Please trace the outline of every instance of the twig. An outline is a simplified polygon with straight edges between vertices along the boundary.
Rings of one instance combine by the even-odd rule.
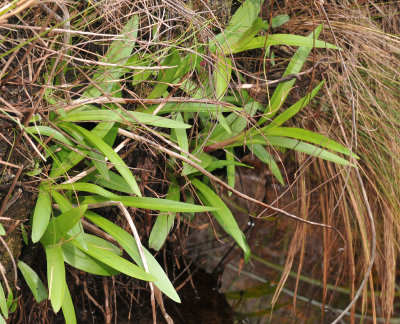
[[[5,213],[17,200],[21,197],[22,193],[22,189],[19,188],[17,192],[14,195],[7,203],[4,208],[3,213]]]
[[[14,107],[1,97],[0,96],[0,101],[4,103],[8,108],[2,107],[1,106],[0,111],[6,111],[14,113],[18,116],[22,116],[22,113],[20,112]],[[1,78],[1,72],[0,74],[0,80]]]
[[[81,219],[82,226],[97,236],[102,238],[110,242],[115,244],[116,242],[116,240],[110,235],[106,233],[100,229],[96,226],[83,219]],[[58,205],[57,206],[58,208]]]
[[[15,15],[24,10],[30,6],[36,3],[37,0],[30,0],[28,1],[26,0],[22,0],[15,4],[15,10],[12,10],[6,14],[0,16],[0,22],[5,21],[9,18]],[[3,10],[6,9],[4,5],[1,9]]]
[[[0,159],[0,164],[7,165],[5,166],[16,168],[18,169],[22,167],[21,166],[14,164],[10,162],[4,161]]]

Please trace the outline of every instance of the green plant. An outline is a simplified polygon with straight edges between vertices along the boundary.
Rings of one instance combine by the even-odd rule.
[[[2,315],[2,317],[0,314],[0,323],[6,323],[5,319],[9,319],[9,313],[13,313],[16,309],[18,304],[16,299],[15,301],[14,298],[13,291],[7,285],[8,292],[7,299],[3,288],[3,287],[0,283],[0,308]]]
[[[59,92],[47,89],[45,98],[53,109],[40,124],[33,122],[24,130],[39,141],[53,161],[48,178],[41,183],[32,221],[32,241],[41,243],[46,253],[48,296],[38,276],[22,262],[19,266],[38,302],[48,297],[55,312],[62,310],[68,323],[76,322],[72,300],[66,283],[65,262],[78,269],[98,275],[111,276],[121,272],[129,276],[150,282],[175,302],[180,300],[166,274],[150,252],[142,246],[126,207],[144,208],[160,212],[150,234],[149,246],[157,251],[162,247],[179,212],[210,212],[225,232],[229,234],[243,251],[245,260],[249,259],[250,251],[244,235],[228,207],[208,183],[207,174],[218,168],[226,168],[228,186],[232,192],[235,185],[235,166],[244,165],[236,161],[234,147],[244,146],[262,160],[281,183],[285,181],[276,162],[266,147],[293,150],[344,165],[353,165],[336,153],[356,157],[348,149],[324,136],[304,129],[281,126],[305,107],[321,88],[322,82],[307,95],[279,113],[295,82],[290,76],[300,72],[313,47],[337,49],[332,45],[317,39],[322,27],[318,27],[307,37],[282,34],[258,35],[270,27],[258,17],[262,4],[257,0],[247,0],[237,11],[224,31],[216,36],[207,44],[196,44],[189,53],[179,47],[184,41],[179,39],[170,46],[147,55],[135,51],[141,17],[135,15],[125,24],[117,40],[113,41],[107,52],[93,69],[92,82],[78,98],[68,101]],[[182,160],[181,175],[187,177],[192,187],[184,192],[188,202],[180,202],[183,191],[175,180],[173,167],[169,169],[170,182],[166,199],[143,197],[135,177],[117,152],[117,135],[123,136],[151,145],[160,151]],[[283,77],[289,77],[278,84],[266,107],[250,97],[244,89],[238,90],[229,86],[233,78],[243,81],[243,76],[236,70],[232,54],[260,48],[268,52],[275,45],[297,46],[298,50],[289,63]],[[133,235],[96,213],[92,209],[110,205],[118,207],[126,217]],[[132,88],[146,81],[155,82],[154,86],[146,98],[137,99],[124,96],[124,82],[129,82]],[[86,219],[112,237],[119,246],[84,231]],[[194,139],[187,134],[191,121],[198,117],[197,135]],[[71,173],[86,157],[89,165],[79,176]],[[174,97],[170,85],[189,96],[188,100]],[[208,153],[218,149],[225,149],[225,160]],[[140,130],[158,138],[161,144],[139,135]],[[141,102],[149,106],[132,110],[130,104]],[[56,86],[59,81],[48,76],[44,83]],[[95,124],[90,130],[76,124],[82,122]],[[44,145],[43,136],[50,137],[53,144],[49,146]],[[212,74],[207,75],[206,66],[211,62],[214,67]],[[121,248],[131,257],[134,263],[123,258]],[[60,67],[63,77],[68,69],[64,62]],[[177,168],[181,164],[171,159],[169,164]],[[249,116],[258,119],[253,125],[249,125]],[[191,78],[191,74],[197,74],[199,79]]]

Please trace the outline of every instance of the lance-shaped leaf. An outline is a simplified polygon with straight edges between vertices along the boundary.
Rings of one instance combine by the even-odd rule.
[[[65,289],[64,296],[62,304],[62,310],[66,324],[75,324],[77,323],[73,302],[68,288],[66,285]]]
[[[153,249],[158,251],[163,245],[174,223],[176,213],[170,211],[170,213],[158,215],[156,221],[153,226],[149,239],[149,247]],[[170,185],[167,193],[167,197],[171,200],[178,201],[180,200],[180,188],[175,178],[173,178]]]
[[[26,129],[27,132],[33,134],[39,134],[43,136],[47,136],[59,141],[59,142],[72,146],[74,145],[71,141],[58,131],[50,127],[46,126],[32,126],[27,128]]]
[[[269,34],[271,35],[256,37],[245,43],[242,47],[238,48],[234,48],[233,53],[260,48],[268,47],[276,45],[298,46],[310,48],[316,47],[317,48],[321,48],[338,49],[335,45],[319,40],[314,40],[304,36],[288,34]]]
[[[214,216],[224,231],[228,233],[236,242],[239,246],[244,251],[245,261],[247,262],[249,258],[250,254],[250,249],[246,241],[246,239],[243,233],[240,229],[235,219],[230,210],[218,195],[214,191],[197,179],[193,179],[191,182],[198,190],[199,196],[203,202],[215,207],[216,209],[211,212]]]
[[[46,230],[41,239],[41,243],[45,246],[53,244],[58,244],[75,225],[81,218],[85,212],[88,206],[86,205],[81,205],[71,209],[54,218],[50,221]]]
[[[61,246],[57,245],[49,245],[45,246],[45,250],[47,263],[47,277],[49,293],[49,298],[51,302],[54,312],[58,312],[62,305],[65,290],[66,286],[65,275],[65,270],[63,256]]]
[[[43,300],[47,299],[48,295],[45,287],[43,283],[39,277],[34,270],[27,265],[27,264],[20,260],[18,262],[18,267],[20,270],[24,278],[33,294],[33,295],[38,303],[42,302]]]
[[[118,201],[123,203],[124,206],[129,207],[133,207],[145,209],[156,210],[166,212],[202,212],[215,210],[215,207],[204,206],[200,205],[192,204],[165,199],[146,197],[139,197],[123,196],[113,197],[112,201],[108,197],[94,196],[83,196],[78,198],[81,204],[99,204],[111,201],[116,202]]]
[[[250,145],[258,144],[265,145],[278,146],[290,149],[307,154],[313,156],[342,165],[349,165],[355,167],[355,165],[335,154],[331,152],[311,144],[303,142],[299,140],[285,137],[273,136],[257,136],[252,138],[248,141]],[[230,147],[243,145],[243,143],[236,142],[228,146]]]
[[[87,249],[83,248],[76,240],[69,241],[76,247],[85,253],[105,264],[125,274],[134,278],[147,281],[152,281],[156,280],[156,278],[137,266],[112,252],[102,247],[99,247],[91,242],[87,242]]]
[[[164,117],[156,116],[150,114],[139,112],[133,112],[129,111],[125,112],[121,112],[112,110],[106,110],[95,109],[88,111],[72,112],[64,117],[60,117],[59,120],[78,122],[79,121],[83,122],[84,121],[105,121],[109,122],[111,121],[125,123],[141,123],[158,127],[171,128],[184,128],[182,129],[190,128],[191,126],[182,122],[175,121]]]
[[[92,222],[101,228],[114,238],[119,243],[135,262],[143,267],[142,261],[134,238],[128,233],[118,226],[97,214],[90,211],[88,211],[85,216]],[[162,268],[151,254],[144,247],[143,249],[150,274],[155,278],[154,283],[161,291],[173,300],[180,303],[179,297]]]
[[[325,136],[305,129],[290,127],[276,127],[263,132],[269,136],[271,135],[276,136],[289,137],[309,142],[330,150],[338,152],[347,155],[351,155],[356,158],[359,158],[348,149],[339,143]]]
[[[269,153],[262,145],[258,144],[253,144],[255,145],[248,145],[249,150],[250,150],[263,162],[268,165],[269,168],[272,173],[283,186],[284,183],[283,178],[279,168],[277,164],[273,158]]]
[[[0,285],[0,307],[1,311],[5,318],[8,318],[8,309],[7,302],[3,288],[1,284]]]
[[[282,125],[284,123],[299,112],[302,109],[309,104],[309,102],[313,99],[320,89],[324,83],[324,81],[322,81],[313,90],[294,104],[285,110],[271,121],[269,125],[265,126],[263,129],[263,131]]]
[[[35,207],[33,215],[32,234],[32,240],[34,243],[38,242],[44,233],[49,223],[51,212],[52,211],[50,194],[47,189],[47,184],[43,183],[39,187],[39,193]]]
[[[112,276],[121,272],[105,264],[97,259],[92,257],[86,253],[76,247],[72,243],[67,242],[62,245],[62,249],[65,262],[78,269],[92,274],[103,276]]]

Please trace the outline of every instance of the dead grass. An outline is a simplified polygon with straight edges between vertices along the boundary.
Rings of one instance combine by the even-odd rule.
[[[325,37],[333,42],[333,32],[341,48],[344,61],[347,67],[349,76],[344,73],[342,63],[336,55],[338,64],[329,64],[324,75],[326,79],[325,96],[320,102],[318,117],[312,111],[304,112],[308,127],[352,147],[360,157],[358,166],[361,173],[372,211],[377,232],[377,253],[373,271],[370,276],[368,286],[363,290],[362,301],[352,308],[351,323],[355,322],[354,316],[356,309],[369,314],[390,319],[398,302],[394,300],[396,288],[396,265],[398,261],[400,225],[400,176],[400,136],[399,88],[400,74],[398,68],[400,64],[399,7],[392,3],[375,3],[363,0],[359,5],[345,1],[337,1],[336,4],[324,4],[332,29],[330,30],[322,13],[315,13],[314,19],[318,22],[325,22]],[[354,297],[370,261],[371,241],[371,229],[368,219],[368,212],[362,196],[362,189],[355,172],[316,160],[308,171],[316,175],[319,183],[325,184],[320,192],[320,202],[317,213],[322,215],[326,223],[343,229],[346,235],[347,245],[336,281],[337,285],[350,287]],[[336,252],[341,243],[328,232],[324,232],[324,253],[323,280],[326,284],[332,277],[328,275],[337,263]],[[300,249],[304,238],[296,234],[292,240],[293,251]],[[306,26],[310,24],[305,15],[299,15],[292,26]],[[292,1],[287,10],[294,12],[302,9]],[[334,297],[325,290],[323,299],[324,303]],[[352,96],[354,96],[355,122],[353,124]],[[380,290],[379,294],[372,293]]]

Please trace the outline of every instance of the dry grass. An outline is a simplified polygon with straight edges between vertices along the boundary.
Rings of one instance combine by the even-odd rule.
[[[332,139],[352,147],[360,157],[358,165],[372,211],[376,228],[377,250],[373,271],[370,276],[368,286],[363,289],[362,301],[352,308],[351,323],[355,322],[355,310],[389,320],[398,304],[395,300],[396,282],[396,265],[398,261],[400,225],[400,130],[399,91],[400,73],[398,69],[400,62],[399,7],[393,3],[373,3],[365,0],[358,5],[345,1],[337,1],[336,4],[324,4],[332,30],[330,29],[322,12],[315,11],[314,16],[316,23],[325,22],[325,38],[334,42],[333,33],[342,49],[343,62],[336,53],[337,64],[329,64],[324,74],[327,81],[324,98],[322,98],[317,112],[304,112],[302,123],[306,120],[307,126],[318,132],[329,135]],[[324,248],[324,259],[322,275],[325,284],[333,279],[332,270],[336,272],[336,284],[349,287],[353,298],[367,270],[371,255],[371,229],[368,219],[367,207],[362,195],[362,188],[355,172],[316,160],[309,168],[308,172],[316,175],[316,184],[324,184],[318,190],[320,200],[317,205],[311,205],[309,210],[321,215],[326,223],[343,229],[346,236],[347,244],[344,255],[337,259],[337,249],[343,247],[339,241],[328,232],[324,232],[323,242]],[[301,260],[305,236],[298,233],[293,238],[289,254],[299,250]],[[306,26],[310,24],[305,15],[298,15],[292,26]],[[298,13],[301,9],[300,4],[293,2],[285,9]],[[323,303],[328,302],[335,296],[324,289]],[[343,71],[343,63],[347,66],[348,76]],[[353,104],[352,97],[354,97],[354,121],[352,108]],[[292,262],[287,262],[286,267],[290,268]],[[299,179],[300,184],[306,180]]]

